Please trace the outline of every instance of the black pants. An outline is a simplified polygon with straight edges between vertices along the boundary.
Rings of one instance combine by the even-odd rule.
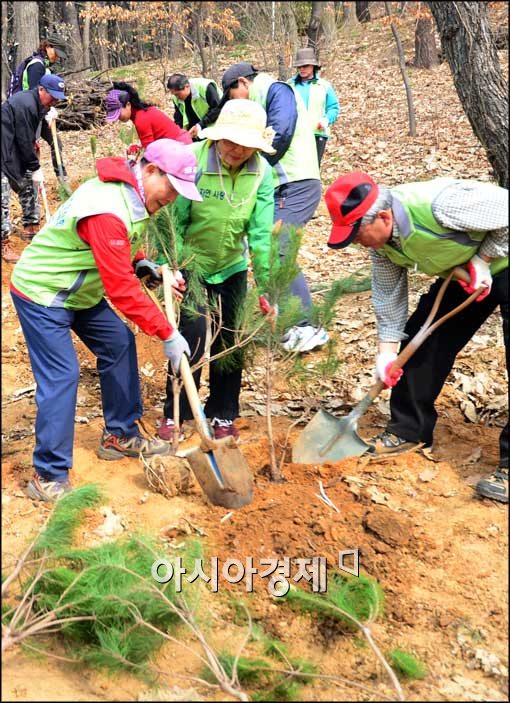
[[[209,371],[209,387],[210,393],[204,409],[206,417],[211,418],[216,417],[233,421],[239,414],[239,400],[241,385],[243,358],[242,350],[235,350],[230,354],[211,363]],[[238,318],[238,312],[243,305],[247,289],[247,271],[242,271],[231,276],[221,284],[204,284],[210,302],[220,298],[222,327],[220,333],[211,345],[211,356],[233,345]],[[188,342],[192,353],[190,361],[191,366],[201,359],[205,349],[206,329],[206,320],[203,314],[205,310],[200,310],[201,315],[192,317],[181,313],[179,329]],[[166,398],[164,406],[164,414],[166,418],[173,418],[173,394],[170,365],[166,388]],[[193,419],[193,415],[184,389],[179,397],[180,421]],[[201,367],[193,375],[197,389],[200,385]],[[215,328],[213,318],[213,334]]]
[[[323,156],[328,138],[323,136],[315,135],[316,146],[319,166],[320,166]]]
[[[53,136],[50,127],[47,122],[43,118],[41,126],[41,138],[45,140],[48,144],[50,146],[52,162],[55,174],[59,176],[58,164],[56,156],[55,147],[53,141]],[[65,167],[62,160],[62,143],[59,137],[57,135],[57,140],[61,159],[62,163],[63,175],[65,176],[67,175]]]
[[[509,371],[509,316],[508,269],[494,276],[490,294],[481,302],[474,302],[434,331],[406,364],[402,378],[393,389],[390,402],[391,420],[387,428],[392,433],[413,442],[424,442],[426,446],[431,446],[437,415],[434,403],[441,390],[458,354],[499,304],[502,313],[507,375]],[[421,296],[417,308],[406,324],[405,331],[410,338],[415,335],[424,322],[432,306],[442,282],[440,278],[433,284],[428,292]],[[441,316],[465,300],[466,294],[457,282],[451,282],[447,289],[436,317]],[[508,466],[509,446],[508,421],[500,435],[500,466]],[[402,342],[401,349],[405,347],[407,342]]]

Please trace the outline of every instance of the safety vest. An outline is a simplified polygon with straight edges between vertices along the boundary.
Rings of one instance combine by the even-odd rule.
[[[96,177],[82,184],[59,209],[25,249],[16,265],[11,279],[14,287],[36,303],[45,306],[79,310],[94,307],[106,293],[90,246],[78,236],[77,227],[79,220],[92,215],[111,214],[120,218],[126,227],[133,257],[140,248],[142,236],[148,224],[149,216],[142,201],[134,188],[126,183],[114,182],[103,182]]]
[[[254,153],[232,179],[230,172],[220,161],[215,142],[203,141],[195,143],[191,148],[197,157],[198,180],[197,187],[203,198],[202,202],[191,201],[189,213],[183,234],[183,243],[191,247],[200,270],[205,280],[211,283],[220,283],[234,273],[247,269],[245,237],[252,239],[256,230],[257,242],[249,241],[257,282],[260,286],[266,277],[269,268],[271,239],[270,234],[273,222],[273,208],[256,208],[260,201],[259,189],[265,178],[271,184],[270,166],[258,152]],[[173,207],[177,212],[183,200],[180,195]],[[271,205],[274,195],[269,184]]]
[[[206,93],[208,85],[212,83],[216,88],[221,99],[222,94],[215,81],[207,78],[198,77],[189,79],[191,91],[191,101],[192,107],[197,116],[201,119],[206,115],[210,108],[206,98]],[[185,104],[186,102],[173,95],[173,101],[175,105],[179,110],[183,119],[183,129],[188,129],[189,121],[186,113]]]
[[[376,251],[400,266],[417,270],[429,275],[447,276],[452,267],[466,263],[478,250],[487,232],[461,231],[446,228],[437,222],[433,214],[433,205],[435,200],[447,186],[455,182],[455,179],[439,178],[431,181],[410,183],[391,189],[393,197],[392,210],[400,235],[401,250],[387,243]],[[508,267],[508,256],[493,259],[490,267],[493,275]]]
[[[51,72],[49,68],[50,63],[48,59],[44,59],[40,56],[35,56],[27,63],[23,72],[22,83],[22,90],[25,91],[30,89],[29,85],[28,72],[28,68],[35,63],[39,62],[44,64],[45,68],[45,74],[50,74]]]
[[[319,121],[326,116],[326,97],[331,84],[318,76],[310,81],[309,88],[309,93],[308,104],[306,107],[310,121],[314,129],[316,135],[325,137],[329,137],[330,133],[329,126],[322,130],[317,129],[317,125]],[[287,82],[293,87],[295,87],[296,82],[294,77]]]
[[[320,179],[320,175],[314,133],[303,100],[290,85],[295,95],[297,107],[297,119],[294,134],[290,146],[284,155],[273,167],[273,177],[275,188],[285,183],[309,179]],[[259,73],[250,84],[249,93],[249,98],[257,102],[266,110],[268,90],[274,82],[279,82],[266,73]]]

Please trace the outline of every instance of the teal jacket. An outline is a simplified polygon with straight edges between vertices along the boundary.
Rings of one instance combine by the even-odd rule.
[[[233,178],[230,172],[220,161],[214,141],[195,142],[190,148],[194,151],[198,161],[197,187],[203,198],[203,202],[191,201],[179,195],[172,207],[172,217],[179,261],[184,244],[192,251],[203,279],[210,284],[221,283],[234,274],[248,269],[247,248],[251,256],[256,282],[261,291],[266,289],[269,277],[274,206],[274,190],[271,166],[257,152],[248,160]],[[160,254],[158,262],[163,263],[166,259]]]

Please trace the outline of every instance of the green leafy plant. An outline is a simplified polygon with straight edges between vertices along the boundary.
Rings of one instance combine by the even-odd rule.
[[[406,679],[422,679],[426,677],[428,673],[427,667],[411,654],[401,649],[395,648],[388,652],[387,657],[390,664],[400,677]]]

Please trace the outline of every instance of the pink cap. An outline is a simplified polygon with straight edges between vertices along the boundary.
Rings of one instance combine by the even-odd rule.
[[[146,161],[156,164],[160,169],[166,173],[171,183],[178,193],[188,199],[198,201],[203,200],[195,185],[195,179],[197,171],[197,161],[195,155],[191,149],[191,145],[184,145],[172,139],[164,138],[151,143],[146,147],[143,157]]]

